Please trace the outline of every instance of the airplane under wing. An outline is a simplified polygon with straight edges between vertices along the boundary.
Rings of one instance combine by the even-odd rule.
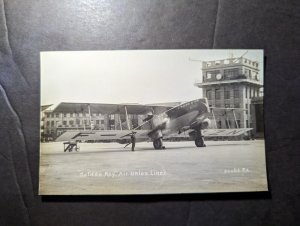
[[[203,136],[206,137],[215,137],[220,136],[225,137],[234,136],[238,136],[243,134],[253,129],[251,128],[237,128],[233,129],[206,129],[202,131]]]
[[[129,142],[132,131],[128,130],[87,130],[83,131],[77,130],[75,131],[67,131],[57,138],[55,141],[69,141],[73,140],[78,141],[95,141],[99,142],[112,141],[123,143]],[[238,128],[234,129],[204,129],[201,134],[205,137],[227,137],[238,136],[243,134],[253,129],[251,128]],[[135,130],[135,135],[137,142],[150,140],[148,135],[151,130]],[[178,137],[184,136],[188,137],[188,135],[192,130],[184,132],[186,133],[179,135],[177,133],[169,134],[164,138]]]
[[[101,142],[110,141],[114,141],[118,142],[125,143],[129,140],[132,133],[132,131],[128,130],[72,130],[64,132],[61,136],[57,137],[55,141],[73,141],[71,140],[80,141],[97,141]],[[137,141],[144,141],[149,139],[148,134],[151,131],[147,130],[137,130],[133,132],[135,132],[135,136]]]

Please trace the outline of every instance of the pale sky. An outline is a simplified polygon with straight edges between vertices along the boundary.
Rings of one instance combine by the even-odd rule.
[[[203,61],[227,59],[232,53],[234,57],[239,57],[244,54],[247,50],[127,50],[115,51],[73,51],[41,52],[41,105],[56,104],[63,102],[104,103],[134,103],[147,104],[152,103],[186,101],[196,99],[202,97],[202,90],[194,86],[196,80],[201,80],[202,74],[201,70]],[[260,75],[262,81],[263,63],[263,50],[248,50],[245,56],[247,59],[258,61],[260,65]]]

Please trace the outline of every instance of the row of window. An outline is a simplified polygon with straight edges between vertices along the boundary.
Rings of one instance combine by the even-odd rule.
[[[258,97],[259,95],[259,89],[257,88],[246,87],[245,98],[249,98]],[[239,87],[234,87],[233,90],[233,97],[235,98],[239,98],[241,97]],[[230,99],[230,95],[231,89],[225,87],[224,92],[224,99]],[[221,98],[221,93],[222,93],[221,89],[215,89],[215,98],[216,100],[220,100]],[[208,100],[212,100],[212,90],[208,89],[207,91],[206,89],[206,96]]]
[[[87,117],[91,116],[87,113],[47,113],[44,115],[48,118],[52,118],[67,117]],[[100,113],[93,113],[92,116],[102,116],[102,114]]]
[[[227,88],[225,88],[224,91],[224,99],[230,99],[230,93],[231,89]],[[239,98],[240,96],[240,91],[238,87],[235,87],[233,90],[234,98]],[[222,93],[221,89],[215,89],[215,98],[216,100],[220,100],[221,98],[221,91]],[[211,100],[212,98],[212,90],[208,90],[207,89],[206,94],[207,99]]]
[[[242,75],[242,70],[241,72],[238,68],[235,68],[231,69],[225,69],[224,72],[224,79],[227,80],[235,79],[239,78],[240,75]],[[205,79],[209,80],[210,79],[221,79],[222,77],[221,71],[219,70],[215,70],[213,71],[208,71],[207,70]],[[245,69],[244,77],[247,78],[258,80],[259,80],[259,78],[258,73],[249,69]]]
[[[258,97],[259,97],[259,88],[246,87],[245,97],[248,98],[249,95],[249,98]]]
[[[62,124],[64,126],[68,125],[72,126],[77,125],[86,125],[90,124],[89,121],[90,120],[75,120],[77,121],[72,120],[66,121],[68,120],[63,120],[61,124],[60,121],[48,121],[47,120],[46,125],[49,126],[51,125],[52,127],[56,125]],[[95,120],[95,124],[97,125],[104,124],[104,120]]]
[[[223,60],[223,61],[218,60],[213,62],[206,62],[206,66],[209,66],[207,67],[214,65],[221,65],[222,61],[224,64],[236,63],[240,63],[240,58],[235,58],[237,59],[232,59],[232,61],[228,60]],[[254,61],[249,61],[251,60],[244,59],[244,63],[249,64],[255,67],[258,67],[258,63]]]
[[[58,118],[63,117],[67,118],[76,117],[87,117],[91,116],[87,113],[47,113],[45,114],[46,118]],[[103,116],[104,116],[104,114],[98,113],[94,113],[90,115],[95,117],[99,116],[100,117]],[[116,119],[115,118],[115,114],[108,114],[108,118],[112,120]],[[128,114],[128,118],[134,118],[139,117],[136,115]]]
[[[224,106],[219,103],[216,103],[214,107],[219,108],[223,107],[228,108],[242,108],[241,104],[239,103],[234,103],[233,105],[229,104],[224,104]],[[211,104],[210,107],[213,107]]]

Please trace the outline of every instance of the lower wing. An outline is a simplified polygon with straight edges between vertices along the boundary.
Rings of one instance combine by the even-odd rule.
[[[213,137],[220,136],[225,137],[238,136],[243,134],[253,129],[254,128],[238,128],[234,129],[206,129],[202,131],[203,136],[206,137]]]
[[[87,130],[85,131],[67,131],[62,134],[58,137],[57,137],[55,141],[69,141],[73,140],[80,141],[97,141],[101,142],[110,141],[123,142],[127,142],[132,134],[132,131],[128,130]],[[135,136],[137,141],[145,140],[149,139],[148,135],[149,131],[150,130],[136,130],[135,132]]]
[[[228,137],[239,136],[244,134],[253,129],[254,128],[238,128],[234,129],[206,129],[202,130],[202,135],[205,137]],[[168,138],[185,137],[194,136],[192,135],[194,131],[195,130],[190,130],[190,129],[186,131],[185,131],[180,134],[174,132],[174,133],[171,132],[164,134],[164,138]]]

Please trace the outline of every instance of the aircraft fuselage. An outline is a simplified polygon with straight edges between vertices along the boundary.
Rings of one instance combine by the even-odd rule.
[[[196,127],[200,125],[203,121],[207,119],[207,114],[209,110],[208,104],[206,99],[198,99],[180,105],[172,109],[153,122],[154,127],[158,128],[163,131],[164,134],[170,134],[176,132],[180,132],[183,128],[192,129],[197,129]]]

